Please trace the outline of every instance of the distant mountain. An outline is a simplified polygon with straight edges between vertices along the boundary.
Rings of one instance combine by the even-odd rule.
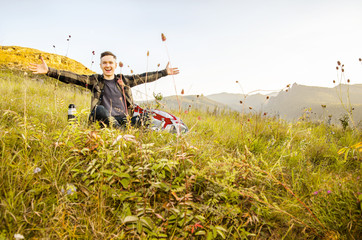
[[[311,119],[320,120],[325,120],[331,116],[331,122],[337,122],[340,117],[345,114],[347,110],[344,107],[352,106],[352,111],[355,121],[360,122],[362,119],[362,84],[348,85],[339,85],[333,88],[316,87],[293,84],[293,85],[288,92],[284,91],[280,92],[276,97],[271,97],[265,108],[265,111],[272,115],[276,115],[288,120],[293,120],[297,119],[306,113]]]
[[[239,111],[249,111],[249,107],[257,111],[261,110],[265,105],[268,101],[267,96],[258,93],[258,94],[249,95],[237,94],[223,93],[219,93],[221,94],[215,94],[206,96],[207,98],[212,100],[216,102],[222,103],[227,106],[234,110]]]
[[[207,111],[216,111],[224,109],[227,110],[232,110],[230,107],[222,103],[213,100],[206,97],[202,95],[179,95],[178,97],[174,96],[165,97],[160,101],[158,102],[161,104],[161,108],[176,110],[178,110],[180,105],[183,111],[195,109]],[[142,101],[144,102],[137,102],[140,104],[144,106],[148,102]],[[155,102],[153,101],[149,101],[150,103],[155,104]]]
[[[333,88],[317,87],[300,85],[295,83],[287,91],[283,90],[278,93],[274,93],[266,95],[260,94],[247,95],[226,93],[214,94],[203,97],[189,96],[179,96],[182,109],[186,110],[190,108],[197,109],[202,109],[212,111],[218,111],[224,109],[247,113],[249,112],[258,113],[258,112],[265,113],[269,116],[273,116],[282,118],[286,120],[296,120],[303,117],[308,119],[334,123],[339,123],[339,119],[347,113],[347,107],[352,107],[352,113],[356,124],[362,121],[362,84],[346,85],[341,84]],[[178,103],[175,96],[163,98],[162,102],[167,108],[178,109]]]

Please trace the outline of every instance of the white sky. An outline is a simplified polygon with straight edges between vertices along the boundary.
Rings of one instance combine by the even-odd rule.
[[[362,0],[356,0],[256,0],[252,1],[212,0],[151,0],[129,0],[83,1],[20,0],[14,1],[0,0],[1,11],[0,20],[0,45],[14,45],[34,48],[44,51],[65,55],[68,47],[67,37],[71,35],[68,56],[91,68],[92,51],[96,52],[92,69],[100,74],[99,61],[100,53],[107,50],[113,51],[125,66],[121,73],[130,74],[129,66],[136,73],[156,70],[158,62],[164,68],[170,56],[172,66],[178,66],[181,73],[173,78],[169,76],[154,83],[139,87],[133,91],[136,99],[143,98],[145,90],[150,97],[153,92],[161,92],[164,96],[175,95],[175,86],[179,95],[183,88],[186,94],[210,94],[223,92],[236,93],[245,93],[259,89],[266,90],[278,90],[293,82],[300,84],[313,86],[334,87],[332,82],[336,77],[336,63],[338,59],[345,64],[346,77],[351,79],[351,84],[362,83],[362,65],[358,60],[362,55]],[[165,43],[161,41],[161,32],[168,38]],[[151,54],[147,60],[147,50]],[[234,82],[239,80],[240,86]]]

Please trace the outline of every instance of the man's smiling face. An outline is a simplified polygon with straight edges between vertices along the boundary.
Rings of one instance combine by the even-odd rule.
[[[116,61],[116,59],[111,55],[107,55],[103,57],[102,56],[100,66],[103,72],[104,78],[108,80],[112,80],[114,77],[114,73],[117,66]]]

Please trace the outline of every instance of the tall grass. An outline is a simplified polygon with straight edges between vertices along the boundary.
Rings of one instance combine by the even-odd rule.
[[[26,239],[37,238],[62,239],[82,238],[109,239],[315,239],[358,239],[362,234],[361,205],[361,175],[362,171],[360,147],[346,154],[338,154],[339,150],[361,142],[361,136],[359,132],[308,122],[289,123],[258,114],[239,114],[231,111],[216,115],[194,110],[179,113],[183,120],[192,130],[187,134],[179,137],[165,132],[154,132],[143,129],[129,129],[121,131],[88,124],[90,93],[60,82],[58,88],[54,88],[55,80],[16,72],[2,71],[0,75],[0,93],[2,97],[0,112],[0,239],[12,238],[17,233],[24,235]],[[78,111],[77,122],[71,125],[67,121],[67,108],[69,103],[76,104]]]

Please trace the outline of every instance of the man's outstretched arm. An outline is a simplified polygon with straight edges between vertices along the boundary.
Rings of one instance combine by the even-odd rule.
[[[130,79],[129,85],[130,87],[134,87],[134,86],[150,82],[152,82],[162,77],[169,75],[175,75],[179,74],[179,72],[178,68],[170,68],[168,62],[165,69],[161,71],[151,72],[149,72],[141,74],[137,74],[133,75],[125,76],[126,78]]]
[[[69,71],[59,70],[53,68],[49,68],[43,58],[44,57],[40,57],[40,58],[42,62],[43,63],[39,64],[30,63],[29,70],[30,70],[35,74],[45,74],[50,77],[57,79],[62,82],[69,84],[70,83],[84,87],[89,88],[94,84],[94,78],[90,79],[90,76],[86,75],[80,75]]]

